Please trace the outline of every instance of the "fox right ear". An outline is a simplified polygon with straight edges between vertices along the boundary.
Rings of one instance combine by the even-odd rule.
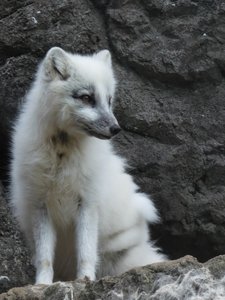
[[[107,64],[107,65],[111,67],[112,64],[110,51],[106,49],[102,50],[95,54],[94,55],[97,59],[102,61]]]
[[[44,60],[44,68],[45,74],[48,80],[52,80],[56,78],[58,78],[62,80],[65,80],[70,76],[69,71],[69,61],[67,53],[62,49],[58,47],[52,47],[48,52]]]

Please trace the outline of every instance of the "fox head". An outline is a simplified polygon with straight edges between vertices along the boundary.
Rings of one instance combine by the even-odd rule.
[[[113,102],[116,82],[113,74],[110,51],[103,50],[95,54],[87,56],[69,53],[58,47],[54,47],[49,50],[41,65],[40,71],[46,97],[47,105],[51,110],[54,115],[55,121],[60,128],[93,136],[102,139],[109,139],[120,131],[120,127],[113,113]]]

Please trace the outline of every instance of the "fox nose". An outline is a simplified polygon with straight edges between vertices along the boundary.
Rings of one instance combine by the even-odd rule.
[[[121,130],[120,126],[118,125],[114,125],[110,127],[110,132],[113,136],[114,135],[118,134]]]

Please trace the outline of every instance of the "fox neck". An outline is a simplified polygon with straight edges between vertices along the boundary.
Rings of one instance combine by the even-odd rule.
[[[64,129],[59,128],[55,128],[55,130],[48,136],[47,137],[47,142],[54,150],[58,155],[59,156],[63,156],[72,152],[77,151],[75,150],[81,151],[86,140],[91,138],[83,134],[78,133],[76,134],[72,134]]]

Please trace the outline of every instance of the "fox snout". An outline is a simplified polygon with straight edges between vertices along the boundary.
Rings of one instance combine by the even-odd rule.
[[[116,124],[110,127],[110,132],[112,135],[113,136],[117,134],[121,131],[121,126],[120,128],[119,124]]]
[[[107,117],[103,117],[99,119],[96,123],[96,133],[105,136],[104,138],[107,139],[109,139],[119,133],[121,129],[114,115],[110,115],[107,119]],[[101,138],[103,137],[98,136]]]
[[[101,139],[109,139],[111,138],[120,132],[121,128],[118,123],[115,117],[112,119],[113,118],[106,119],[108,118],[100,118],[94,122],[90,124],[86,124],[86,131],[87,131],[89,135],[94,136]]]

